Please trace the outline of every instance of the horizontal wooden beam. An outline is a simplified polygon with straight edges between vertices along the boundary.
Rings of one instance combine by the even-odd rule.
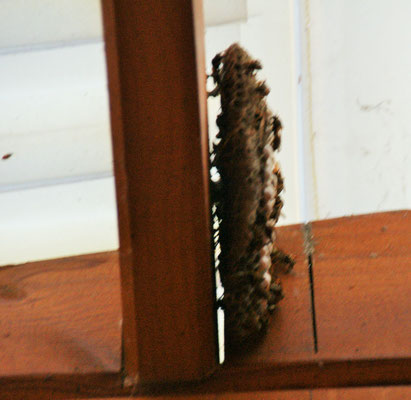
[[[240,353],[229,353],[227,362],[210,377],[200,382],[172,384],[140,384],[124,386],[120,368],[120,290],[117,252],[105,253],[0,268],[0,352],[2,359],[0,363],[0,398],[68,398],[131,395],[149,395],[166,393],[197,394],[275,390],[383,385],[411,385],[411,352],[404,339],[409,332],[407,327],[409,322],[401,317],[410,300],[404,296],[408,289],[407,278],[411,265],[407,235],[411,213],[405,211],[362,216],[314,223],[311,228],[317,257],[328,259],[335,269],[321,265],[316,271],[315,259],[313,267],[318,335],[318,353],[314,351],[308,285],[308,265],[303,253],[304,237],[301,225],[278,228],[278,239],[283,249],[294,254],[297,260],[296,269],[291,275],[283,277],[285,297],[275,314],[265,339]],[[339,302],[327,293],[325,285],[339,287],[349,282],[367,282],[374,278],[375,286],[362,285],[362,291],[337,289],[341,296],[353,292],[352,298]],[[399,334],[397,344],[389,332],[386,336],[381,334],[384,325],[378,321],[390,318],[392,309],[399,318],[390,324]],[[364,310],[360,321],[352,321],[350,330],[340,318],[348,318],[354,303],[363,304]],[[378,269],[388,265],[386,259],[394,261],[390,267],[402,266],[401,274],[387,272],[388,282],[383,281],[384,272]],[[335,304],[334,320],[328,317],[322,309],[327,301]],[[385,294],[386,307],[378,302],[373,306],[365,307],[368,298],[376,299]],[[376,337],[362,334],[362,329],[370,329],[360,323],[365,320],[372,324]],[[326,339],[333,320],[335,342]],[[392,285],[397,288],[396,297],[385,293]],[[377,256],[372,254],[375,246],[380,249]],[[357,265],[357,269],[351,269],[350,265]],[[355,264],[358,257],[362,263]],[[399,305],[396,298],[403,299]],[[377,343],[380,351],[374,350]]]
[[[93,373],[89,374],[49,374],[38,376],[26,376],[0,377],[0,400],[24,399],[31,400],[38,400],[51,399],[55,400],[89,398],[113,396],[125,396],[131,394],[131,387],[124,391],[123,384],[123,376],[119,373]]]
[[[36,262],[0,268],[0,377],[11,376],[33,376],[54,374],[99,373],[118,373],[121,368],[121,315],[118,252],[109,252]]]
[[[315,250],[312,257],[313,269],[313,280],[318,340],[318,357],[338,359],[363,359],[406,358],[411,357],[411,211],[399,211],[313,222],[311,231]]]
[[[411,398],[411,386],[389,387],[375,387],[340,389],[306,390],[292,391],[260,391],[245,393],[228,393],[213,395],[191,395],[180,397],[168,396],[158,397],[157,400],[169,400],[173,399],[188,400],[278,400],[364,400],[368,399],[377,400],[402,400]],[[133,397],[132,400],[143,400],[146,398],[140,397]],[[118,398],[106,399],[109,400],[121,399],[117,397]],[[102,399],[92,399],[95,400],[104,400]]]
[[[59,399],[88,399],[92,400],[113,399],[124,400],[128,399],[139,400],[147,399],[168,400],[174,399],[187,400],[268,400],[272,399],[279,400],[361,400],[365,399],[382,400],[403,400],[411,397],[411,386],[384,386],[372,387],[368,386],[360,387],[286,390],[271,390],[262,388],[243,392],[238,388],[235,393],[227,388],[223,393],[181,394],[168,392],[162,395],[139,394],[140,390],[133,388],[125,389],[121,387],[121,375],[100,374],[102,375],[74,376],[58,376],[39,378],[17,378],[0,379],[2,390],[0,394],[0,399],[5,400],[21,398],[33,400],[42,400],[46,398]]]
[[[238,368],[224,367],[219,370],[211,377],[201,382],[176,384],[123,386],[123,376],[119,374],[53,375],[54,374],[36,377],[12,377],[0,378],[1,391],[0,400],[20,398],[33,400],[51,398],[55,400],[104,397],[124,397],[133,395],[146,397],[166,395],[170,396],[197,395],[205,396],[209,394],[285,390],[378,386],[385,385],[411,385],[411,362],[409,358],[401,360],[397,359],[387,360],[361,360],[313,361],[306,363],[293,363],[263,364]]]
[[[364,400],[368,399],[377,400],[402,400],[411,398],[411,386],[401,386],[395,387],[389,386],[387,387],[373,387],[357,388],[335,389],[325,389],[312,391],[312,400]]]

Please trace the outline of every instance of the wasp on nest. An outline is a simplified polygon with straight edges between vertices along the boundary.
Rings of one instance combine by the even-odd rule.
[[[217,118],[219,132],[211,154],[211,166],[216,168],[220,177],[219,181],[212,182],[213,212],[219,226],[215,235],[216,239],[215,245],[220,247],[218,268],[224,290],[224,295],[220,302],[225,311],[225,333],[228,343],[238,344],[265,331],[268,324],[270,315],[283,296],[280,283],[276,276],[279,267],[287,266],[289,271],[294,263],[292,258],[281,252],[276,246],[275,226],[278,220],[283,205],[280,194],[283,189],[283,179],[278,165],[275,160],[275,152],[280,146],[281,121],[268,108],[265,99],[269,92],[267,86],[256,78],[256,71],[262,68],[260,62],[252,59],[238,44],[234,44],[225,51],[216,55],[212,62],[212,75],[216,88],[208,95],[215,96],[220,95],[221,105],[221,112]]]

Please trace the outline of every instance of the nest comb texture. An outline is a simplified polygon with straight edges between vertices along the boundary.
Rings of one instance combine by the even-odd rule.
[[[281,253],[276,247],[275,225],[278,220],[283,204],[280,195],[283,188],[283,179],[278,165],[275,159],[275,152],[280,146],[281,121],[268,109],[265,99],[269,92],[267,86],[256,78],[256,70],[261,69],[260,63],[252,58],[238,44],[234,44],[214,58],[212,76],[216,86],[211,95],[220,95],[221,111],[217,119],[219,132],[211,154],[211,165],[217,169],[220,176],[219,181],[214,184],[214,214],[219,223],[217,237],[220,250],[218,266],[224,291],[223,306],[225,310],[225,328],[227,340],[233,343],[240,343],[249,338],[264,331],[269,321],[269,317],[282,295],[281,285],[276,277],[276,265],[285,262],[291,264],[291,259]]]

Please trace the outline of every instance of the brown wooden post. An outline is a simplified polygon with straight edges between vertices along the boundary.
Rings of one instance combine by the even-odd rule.
[[[208,177],[208,158],[202,2],[195,0],[154,0],[148,1],[116,0],[102,0],[103,8],[110,94],[110,101],[119,220],[123,313],[123,353],[125,370],[130,382],[134,380],[145,383],[199,379],[211,373],[216,365],[216,346],[213,273],[211,265],[211,252]]]

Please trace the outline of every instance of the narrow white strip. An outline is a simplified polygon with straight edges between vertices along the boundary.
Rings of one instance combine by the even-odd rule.
[[[0,193],[0,265],[14,264],[46,259],[113,250],[118,248],[118,234],[114,182],[113,177],[103,179],[86,181],[69,184],[43,187],[27,190]]]

